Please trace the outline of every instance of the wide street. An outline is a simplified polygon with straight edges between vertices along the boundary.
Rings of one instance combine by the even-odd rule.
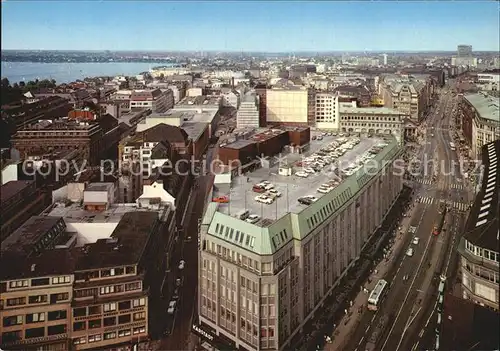
[[[457,244],[456,235],[462,227],[468,206],[468,186],[459,171],[457,156],[449,147],[452,140],[450,127],[452,114],[456,100],[449,91],[446,85],[440,92],[438,101],[425,122],[425,137],[415,154],[415,158],[426,162],[420,169],[415,179],[411,182],[415,192],[415,208],[410,219],[410,233],[404,234],[403,243],[399,252],[394,254],[394,258],[383,264],[389,265],[384,277],[390,284],[389,291],[375,313],[364,309],[355,330],[350,336],[344,350],[410,350],[417,347],[419,339],[424,335],[426,326],[430,330],[437,294],[437,290],[440,274],[447,275],[450,260],[454,257],[452,249]],[[434,227],[439,225],[442,216],[439,212],[441,200],[446,202],[449,210],[445,217],[443,229],[439,235],[433,235]],[[408,247],[413,247],[414,251],[411,257],[405,254]],[[420,239],[418,244],[411,244],[414,235]]]

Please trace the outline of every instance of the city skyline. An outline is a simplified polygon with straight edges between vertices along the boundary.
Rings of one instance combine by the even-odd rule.
[[[55,2],[11,2],[2,2],[3,10],[2,50],[86,50],[185,51],[256,51],[260,52],[341,51],[347,52],[396,51],[455,51],[458,44],[471,44],[474,51],[499,51],[499,33],[498,4],[494,2],[456,2],[442,3],[420,2],[404,3],[384,2],[347,3],[337,2],[289,3],[233,2],[128,2],[96,1],[63,3]],[[103,16],[91,16],[75,22],[74,13],[81,14],[95,13]],[[467,28],[458,20],[467,16]]]

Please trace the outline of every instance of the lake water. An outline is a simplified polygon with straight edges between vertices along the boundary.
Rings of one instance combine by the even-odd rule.
[[[1,78],[8,78],[11,84],[21,81],[28,81],[38,79],[55,79],[57,83],[66,83],[87,77],[125,75],[135,75],[145,71],[149,71],[152,67],[158,66],[161,64],[141,63],[129,63],[125,62],[121,63],[41,63],[19,62],[1,62]]]

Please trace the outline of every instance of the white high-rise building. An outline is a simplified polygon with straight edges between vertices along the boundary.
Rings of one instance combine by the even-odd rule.
[[[338,97],[336,94],[328,93],[317,93],[315,99],[315,123],[317,128],[324,129],[333,129],[337,130],[339,127],[339,118]]]
[[[240,106],[237,113],[237,128],[259,128],[259,120],[258,97],[254,92],[249,92],[242,96],[240,103]]]
[[[383,54],[383,64],[386,65],[388,64],[388,56],[387,54]]]

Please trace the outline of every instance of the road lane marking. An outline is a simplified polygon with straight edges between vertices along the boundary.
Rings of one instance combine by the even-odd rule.
[[[424,259],[426,256],[430,243],[432,239],[432,235],[430,235],[425,248],[421,259],[418,267],[409,288],[408,287],[407,293],[392,325],[388,335],[381,349],[381,351],[383,351],[393,331],[397,321],[398,320],[403,308],[404,307],[418,275],[422,266]],[[427,208],[427,205],[422,214],[422,220],[424,216]],[[418,228],[419,226],[420,228],[420,222],[419,224]]]

